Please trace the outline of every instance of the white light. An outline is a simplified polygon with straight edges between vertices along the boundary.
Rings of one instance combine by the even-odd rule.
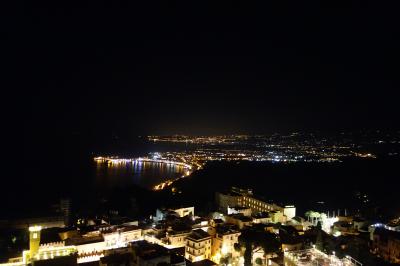
[[[36,232],[41,231],[42,227],[40,226],[31,226],[30,228],[29,226],[29,231],[32,232]]]

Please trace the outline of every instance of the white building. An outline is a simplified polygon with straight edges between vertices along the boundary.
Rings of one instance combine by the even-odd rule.
[[[291,220],[292,218],[296,216],[296,210],[295,206],[291,205],[287,206],[285,206],[283,212],[284,216],[285,215],[287,220]]]
[[[252,210],[250,208],[246,207],[229,207],[228,205],[227,209],[227,213],[228,215],[233,214],[243,214],[245,216],[251,216],[252,212]]]
[[[269,203],[255,197],[251,190],[246,190],[233,187],[230,191],[224,193],[216,192],[216,200],[219,207],[222,212],[229,214],[234,214],[241,213],[237,210],[241,208],[250,209],[252,214],[255,214],[259,212],[276,212],[279,216],[274,215],[273,222],[279,222],[284,223],[289,220],[296,216],[296,210],[295,206],[291,205],[283,207],[273,203]],[[245,216],[251,216],[246,214],[248,213],[243,213]]]
[[[103,234],[104,239],[105,243],[107,249],[112,248],[124,247],[128,245],[129,242],[140,240],[142,239],[142,231],[139,227],[134,225],[129,225],[131,226],[127,226],[113,227],[107,230],[102,232]]]
[[[176,208],[162,209],[157,209],[156,211],[156,215],[154,218],[155,222],[156,221],[166,220],[164,219],[169,215],[173,215],[177,217],[194,216],[194,207],[184,207],[180,208]]]

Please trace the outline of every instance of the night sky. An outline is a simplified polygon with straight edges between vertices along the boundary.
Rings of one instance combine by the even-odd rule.
[[[260,1],[265,4],[192,1],[149,1],[83,1],[63,7],[58,1],[11,1],[10,6],[0,9],[1,45],[1,72],[2,154],[7,158],[2,161],[0,202],[4,203],[1,209],[17,210],[31,201],[30,194],[40,194],[44,198],[82,186],[82,182],[88,182],[91,173],[88,164],[95,153],[133,149],[136,137],[151,134],[178,134],[283,133],[298,131],[321,131],[328,134],[346,130],[375,129],[399,129],[398,117],[400,44],[398,7],[381,1],[347,1],[343,4],[320,1],[308,1],[304,3],[280,1]]]
[[[51,1],[44,3],[27,1],[3,10],[2,31],[3,101],[2,108],[6,125],[3,130],[11,137],[6,142],[13,147],[21,147],[28,153],[59,145],[85,145],[92,147],[117,139],[128,139],[133,136],[151,134],[197,134],[262,133],[322,130],[328,132],[358,129],[398,129],[398,102],[400,45],[398,8],[378,1],[347,1],[343,4],[311,2],[301,4],[273,1],[263,5],[247,3],[178,3],[171,1],[143,4],[114,1],[83,1],[78,5],[62,6]]]

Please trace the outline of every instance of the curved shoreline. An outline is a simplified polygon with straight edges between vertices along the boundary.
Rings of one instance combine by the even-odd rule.
[[[123,158],[103,157],[96,157],[93,159],[97,162],[108,162],[116,164],[126,163],[141,162],[161,163],[167,164],[171,164],[177,166],[181,166],[185,168],[186,169],[190,170],[194,167],[192,165],[181,162],[172,161],[164,160],[153,159],[145,157],[144,158],[140,157],[136,158],[128,158],[130,159]]]
[[[179,167],[179,166],[184,168],[186,170],[184,174],[174,179],[170,179],[153,186],[152,190],[162,190],[170,186],[176,181],[186,177],[190,175],[193,171],[192,169],[195,168],[191,165],[186,163],[166,160],[153,159],[145,157],[131,158],[127,158],[105,157],[99,156],[101,157],[95,157],[94,160],[98,163],[118,164],[135,163],[142,163],[140,162],[147,163],[145,162],[154,163],[160,163],[167,164]]]

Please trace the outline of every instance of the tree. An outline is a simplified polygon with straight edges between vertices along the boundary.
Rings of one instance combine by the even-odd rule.
[[[242,248],[244,248],[244,266],[252,266],[252,259],[253,251],[258,248],[262,248],[265,254],[272,253],[276,253],[281,251],[281,243],[276,235],[265,231],[263,227],[253,226],[243,230],[239,238],[239,243]]]
[[[317,249],[321,251],[325,250],[324,249],[324,247],[322,235],[322,230],[320,229],[318,229],[316,241],[316,245],[315,243]]]
[[[323,251],[324,247],[323,249],[324,244],[323,246],[322,228],[322,225],[320,221],[319,220],[315,228],[316,232],[316,240],[315,245],[318,250]]]
[[[255,262],[256,262],[257,265],[262,265],[262,263],[263,263],[261,258],[257,258]]]
[[[232,255],[233,254],[230,253],[226,254],[226,256],[222,257],[219,262],[219,265],[227,265],[232,264]]]

